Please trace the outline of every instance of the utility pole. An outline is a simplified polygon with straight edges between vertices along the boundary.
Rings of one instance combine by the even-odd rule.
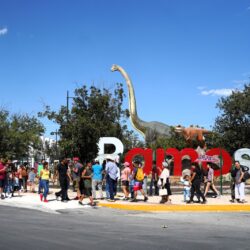
[[[49,134],[57,136],[56,137],[56,145],[55,143],[56,147],[56,158],[58,158],[58,136],[59,132],[56,128],[56,131],[54,131]]]
[[[69,91],[67,91],[66,102],[66,118],[68,123],[69,113],[69,99],[72,98],[72,99],[75,97],[70,97],[69,95]]]

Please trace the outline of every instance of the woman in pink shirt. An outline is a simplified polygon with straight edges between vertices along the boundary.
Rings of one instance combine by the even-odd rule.
[[[131,174],[131,169],[129,167],[129,163],[127,162],[125,162],[123,166],[124,166],[123,171],[122,169],[121,174],[122,188],[124,195],[125,195],[124,200],[129,200],[129,177]]]

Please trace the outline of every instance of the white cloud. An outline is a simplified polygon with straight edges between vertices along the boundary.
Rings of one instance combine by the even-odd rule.
[[[207,88],[204,86],[198,86],[197,89],[199,90],[203,90]]]
[[[8,30],[7,28],[3,28],[1,29],[0,30],[0,36],[3,35],[7,34]]]
[[[235,89],[229,89],[226,88],[222,89],[217,89],[205,90],[201,91],[201,95],[208,96],[208,95],[215,96],[227,96],[231,95],[234,90],[235,92]]]
[[[233,83],[240,85],[243,85],[248,83],[250,81],[248,80],[233,80]]]

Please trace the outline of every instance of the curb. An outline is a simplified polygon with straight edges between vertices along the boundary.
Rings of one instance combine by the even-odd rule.
[[[172,205],[151,204],[147,205],[141,204],[143,205],[137,204],[138,205],[120,204],[115,204],[101,203],[103,204],[99,204],[99,206],[104,207],[116,209],[133,211],[154,212],[250,212],[250,205],[199,205]]]

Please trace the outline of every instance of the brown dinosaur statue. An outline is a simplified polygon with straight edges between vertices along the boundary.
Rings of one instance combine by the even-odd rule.
[[[187,141],[191,142],[192,140],[196,140],[200,142],[204,142],[204,135],[207,134],[212,133],[212,132],[203,128],[197,127],[197,126],[195,127],[191,126],[186,128],[180,125],[175,127],[175,132],[180,133],[183,135],[186,140]]]

